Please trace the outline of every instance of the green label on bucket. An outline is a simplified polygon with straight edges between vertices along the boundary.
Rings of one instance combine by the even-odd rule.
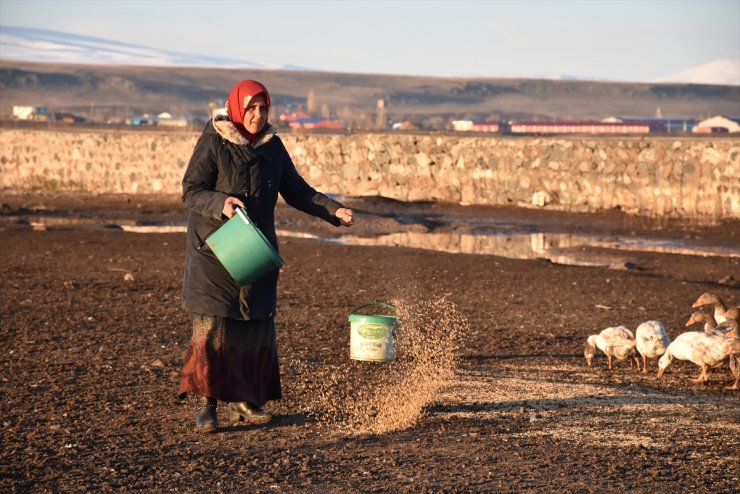
[[[387,334],[387,326],[380,324],[374,324],[370,323],[361,325],[358,329],[358,334],[363,337],[367,339],[378,339],[385,338]]]

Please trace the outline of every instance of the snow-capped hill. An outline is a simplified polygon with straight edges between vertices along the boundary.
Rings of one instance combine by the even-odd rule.
[[[740,60],[719,60],[657,79],[652,82],[671,83],[692,83],[697,84],[740,85]]]
[[[298,67],[274,65],[203,55],[165,51],[143,46],[92,37],[41,29],[1,26],[0,31],[0,59],[5,60],[56,63],[166,66],[179,66],[233,68],[283,69],[294,69]]]

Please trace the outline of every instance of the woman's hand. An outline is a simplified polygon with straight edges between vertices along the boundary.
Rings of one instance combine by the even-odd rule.
[[[348,227],[353,225],[353,213],[351,209],[345,208],[340,208],[335,212],[335,216],[340,220],[342,226]]]
[[[244,203],[240,199],[235,197],[230,196],[226,198],[222,211],[222,214],[228,218],[231,218],[235,213],[235,207],[245,207]]]

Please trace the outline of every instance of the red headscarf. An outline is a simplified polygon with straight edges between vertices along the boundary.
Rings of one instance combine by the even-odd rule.
[[[270,106],[270,97],[266,88],[259,82],[252,80],[242,80],[235,85],[227,98],[226,109],[229,117],[241,134],[252,143],[256,141],[267,126],[267,120],[260,134],[252,134],[248,132],[244,125],[244,117],[246,109],[252,98],[261,93],[265,95],[266,102],[268,107]]]

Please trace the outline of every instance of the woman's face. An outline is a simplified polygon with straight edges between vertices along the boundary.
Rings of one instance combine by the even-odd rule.
[[[248,132],[252,134],[258,134],[264,127],[267,121],[269,108],[264,94],[259,94],[250,100],[250,101],[246,109],[244,117],[244,125]]]

